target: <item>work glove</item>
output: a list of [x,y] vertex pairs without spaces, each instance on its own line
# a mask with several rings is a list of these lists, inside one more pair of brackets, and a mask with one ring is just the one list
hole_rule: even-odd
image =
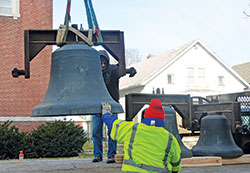
[[132,68],[126,69],[126,74],[129,74],[129,77],[134,77],[137,72],[135,68],[134,67],[130,67]]
[[135,68],[133,67],[130,68],[130,73],[129,77],[134,77],[137,72]]
[[102,103],[102,115],[106,114],[107,113],[113,114],[111,112],[111,105],[109,103],[103,102]]

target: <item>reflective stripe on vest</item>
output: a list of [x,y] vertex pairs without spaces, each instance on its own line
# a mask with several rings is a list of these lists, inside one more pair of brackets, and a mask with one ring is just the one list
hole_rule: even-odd
[[139,124],[137,123],[133,125],[133,130],[131,135],[130,140],[128,151],[128,154],[131,159],[132,157],[131,150],[132,152],[132,146],[134,142],[135,134],[137,130],[137,128]]
[[169,151],[170,151],[173,138],[171,133],[169,131],[169,138],[167,147],[165,151],[164,161],[163,159],[164,162],[164,165],[167,166],[167,160]]
[[[137,167],[142,169],[158,172],[172,172],[170,171],[169,171],[168,167],[164,168],[161,168],[148,165],[142,164],[136,164],[132,159],[132,152],[131,154],[133,144],[138,125],[140,124],[137,123],[133,125],[133,131],[131,136],[130,139],[129,147],[128,152],[129,158],[130,156],[129,160],[124,160],[123,163],[126,164]],[[170,141],[169,142],[169,143],[173,141],[172,140]]]
[[125,160],[124,159],[123,164],[125,164],[137,167],[143,169],[151,171],[166,173],[171,173],[171,170],[170,172],[166,166],[165,170],[164,168],[160,168],[148,165],[142,164],[137,164],[130,158],[129,160]]
[[178,162],[174,163],[171,162],[172,165],[174,166],[178,166],[181,162],[181,157]]
[[[164,161],[164,165],[167,166],[167,160],[169,151],[170,151],[173,138],[171,133],[169,131],[169,140],[165,153]],[[172,166],[178,166],[181,162],[181,158],[177,161],[179,162],[173,163],[171,161]]]
[[114,139],[115,141],[117,136],[119,126],[123,121],[124,123],[124,120],[123,120],[116,125],[116,129]]

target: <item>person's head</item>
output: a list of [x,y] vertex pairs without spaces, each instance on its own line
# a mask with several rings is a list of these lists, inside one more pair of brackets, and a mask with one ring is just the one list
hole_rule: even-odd
[[148,108],[145,111],[144,118],[153,118],[162,119],[160,120],[164,121],[164,117],[165,117],[164,111],[161,103],[161,100],[157,99],[152,99],[150,104]]
[[108,53],[104,50],[99,50],[98,53],[100,57],[101,62],[101,66],[103,72],[104,71],[108,68],[110,59]]

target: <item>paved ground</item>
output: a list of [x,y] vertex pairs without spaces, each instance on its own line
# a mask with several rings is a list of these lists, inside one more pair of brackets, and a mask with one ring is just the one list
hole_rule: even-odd
[[69,159],[47,160],[24,160],[20,161],[18,160],[0,161],[0,172],[31,172],[83,172],[120,172],[121,166],[121,164],[107,164],[105,159],[101,162],[97,163],[92,163],[90,158],[84,159]]
[[[105,158],[102,162],[96,163],[92,163],[90,158],[85,159],[73,159],[43,160],[21,160],[23,161],[16,160],[0,161],[0,173],[9,173],[16,172],[20,173],[29,172],[33,172],[38,173],[45,172],[49,173],[54,172],[70,173],[85,172],[93,173],[97,172],[108,173],[112,172],[116,173],[120,172],[121,164],[106,164]],[[250,173],[250,164],[241,164],[239,165],[230,165],[214,167],[187,168],[182,169],[181,173],[200,173],[198,172],[211,173],[215,172],[218,173],[233,173],[237,172],[242,173]]]

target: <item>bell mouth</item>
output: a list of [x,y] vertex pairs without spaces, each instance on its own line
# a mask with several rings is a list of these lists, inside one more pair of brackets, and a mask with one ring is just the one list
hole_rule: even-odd
[[[40,103],[37,107],[35,107],[32,111],[31,117],[47,117],[60,116],[64,116],[85,115],[92,115],[101,114],[102,110],[101,109],[101,103],[95,101],[91,102],[85,102],[71,101],[69,102],[56,102],[53,104],[44,103]],[[122,107],[119,103],[115,102],[112,102],[110,103],[112,108],[111,112],[114,113],[121,113],[123,112],[123,108]],[[106,102],[110,102],[110,100],[106,100],[108,101],[103,101]]]

